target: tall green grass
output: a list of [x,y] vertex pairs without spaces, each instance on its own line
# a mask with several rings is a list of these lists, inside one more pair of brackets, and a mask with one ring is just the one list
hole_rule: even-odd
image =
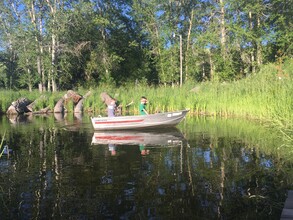
[[293,68],[283,69],[284,74],[287,76],[279,80],[277,76],[277,70],[273,64],[271,64],[262,68],[260,72],[254,75],[247,77],[246,79],[235,82],[227,83],[208,83],[202,84],[198,94],[200,98],[199,103],[199,109],[205,109],[205,111],[213,114],[228,115],[232,115],[246,117],[246,116],[255,118],[282,122],[283,123],[292,123],[293,117],[292,110],[293,104],[292,100],[293,90],[293,85],[292,81],[293,73]]
[[[182,88],[176,87],[168,87],[162,86],[156,87],[144,85],[137,85],[134,84],[117,88],[109,86],[101,86],[89,89],[92,93],[84,100],[84,111],[99,114],[105,113],[106,107],[100,97],[101,92],[106,92],[117,99],[123,107],[132,101],[135,103],[127,109],[130,114],[138,114],[138,107],[141,96],[146,96],[149,101],[147,109],[150,113],[169,111],[190,108],[190,114],[198,114],[212,115],[216,117],[248,117],[268,121],[276,125],[284,128],[293,127],[293,85],[292,81],[293,73],[293,59],[285,61],[281,68],[275,64],[264,65],[258,73],[249,76],[242,80],[231,82],[206,82],[197,84],[193,83],[185,84]],[[38,99],[41,95],[38,91],[31,92],[25,91],[1,91],[0,103],[1,112],[5,112],[11,103],[13,101],[21,97],[25,97],[32,100]],[[38,102],[37,108],[41,109],[48,106],[53,109],[56,103],[67,91],[61,91],[57,93],[46,93],[42,94],[42,101]],[[80,88],[77,92],[83,95],[89,90]],[[280,72],[280,68],[285,78],[280,79],[276,76]],[[72,105],[69,110],[73,109]]]

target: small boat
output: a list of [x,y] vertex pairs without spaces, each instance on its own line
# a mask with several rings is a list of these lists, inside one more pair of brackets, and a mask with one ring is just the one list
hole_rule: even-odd
[[185,117],[189,110],[183,110],[179,111],[169,112],[164,113],[160,113],[145,115],[126,116],[110,117],[91,117],[92,124],[95,130],[117,130],[138,129],[159,128],[174,127],[182,121]]
[[177,146],[186,140],[184,136],[181,131],[176,128],[169,128],[167,129],[163,129],[141,130],[135,131],[137,130],[132,130],[98,131],[94,132],[92,139],[92,145],[133,145],[156,146],[160,145],[165,146]]

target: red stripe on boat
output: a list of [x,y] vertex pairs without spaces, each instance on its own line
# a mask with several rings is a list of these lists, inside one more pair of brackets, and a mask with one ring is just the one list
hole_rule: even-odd
[[134,140],[143,141],[144,139],[143,137],[139,136],[96,136],[95,139],[102,140]]
[[141,122],[145,120],[143,119],[138,119],[136,120],[125,120],[121,121],[123,120],[119,121],[95,121],[95,124],[114,124],[118,123],[116,124],[122,123],[126,123]]

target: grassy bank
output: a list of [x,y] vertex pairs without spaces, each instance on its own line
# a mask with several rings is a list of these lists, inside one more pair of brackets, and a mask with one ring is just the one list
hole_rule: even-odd
[[[99,114],[105,112],[105,106],[102,102],[100,96],[101,92],[106,92],[115,97],[124,107],[132,101],[135,103],[128,108],[130,113],[137,114],[139,101],[142,95],[147,96],[149,100],[148,112],[167,111],[189,108],[192,114],[204,114],[208,115],[230,117],[230,116],[254,118],[271,122],[278,126],[285,128],[293,127],[293,99],[293,85],[292,81],[293,73],[293,60],[287,60],[283,65],[270,64],[263,67],[259,72],[254,75],[249,76],[242,80],[231,82],[206,82],[198,84],[185,84],[182,88],[176,87],[151,87],[140,84],[117,88],[105,86],[90,89],[92,93],[84,102],[84,111],[91,111]],[[56,93],[45,93],[41,95],[38,91],[33,92],[21,91],[1,91],[1,96],[0,100],[1,112],[4,113],[13,101],[21,97],[25,97],[32,100],[41,99],[37,107],[38,109],[50,106],[52,110],[55,104],[65,93],[65,91]],[[83,96],[88,90],[81,89],[77,91]],[[72,106],[68,105],[68,109],[71,110]]]

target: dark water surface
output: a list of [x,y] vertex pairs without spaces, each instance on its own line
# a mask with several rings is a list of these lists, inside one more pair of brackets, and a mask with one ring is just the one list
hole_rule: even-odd
[[279,219],[288,190],[293,188],[292,161],[288,152],[282,150],[282,140],[275,132],[247,121],[189,117],[175,129],[149,131],[145,132],[94,132],[88,115],[68,115],[64,118],[59,115],[37,116],[9,119],[3,115],[0,124],[0,135],[5,138],[1,151],[6,144],[10,153],[3,152],[0,159],[0,219]]

